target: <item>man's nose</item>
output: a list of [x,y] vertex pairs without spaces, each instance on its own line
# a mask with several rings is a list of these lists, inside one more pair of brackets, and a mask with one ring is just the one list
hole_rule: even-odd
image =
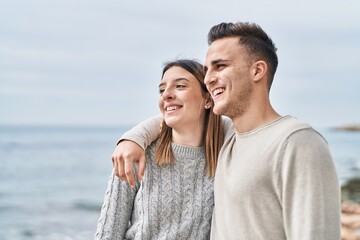
[[205,76],[204,81],[204,82],[206,85],[208,87],[212,85],[216,82],[217,79],[215,75],[208,71]]

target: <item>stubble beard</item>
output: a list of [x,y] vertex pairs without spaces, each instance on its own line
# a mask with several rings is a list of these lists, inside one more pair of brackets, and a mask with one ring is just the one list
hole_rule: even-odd
[[213,110],[214,114],[219,115],[223,115],[228,117],[232,119],[238,118],[244,115],[247,111],[250,104],[251,95],[253,91],[253,87],[250,83],[246,83],[241,89],[240,93],[236,96],[229,99],[225,99],[225,103],[221,104],[221,103],[217,104],[215,103]]

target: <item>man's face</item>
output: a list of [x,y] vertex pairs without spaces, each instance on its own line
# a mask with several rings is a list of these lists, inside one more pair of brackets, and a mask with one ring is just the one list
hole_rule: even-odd
[[247,52],[243,46],[238,44],[239,38],[237,37],[229,37],[214,41],[209,47],[207,53],[205,63],[206,73],[205,82],[210,93],[214,101],[214,113],[220,115],[224,115],[233,119],[244,114],[248,108],[253,87],[252,84],[250,70],[250,61]]

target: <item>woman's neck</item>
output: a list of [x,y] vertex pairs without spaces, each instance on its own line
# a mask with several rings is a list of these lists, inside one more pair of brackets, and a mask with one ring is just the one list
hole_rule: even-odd
[[193,147],[197,147],[202,146],[204,141],[203,137],[204,133],[203,126],[198,126],[191,128],[187,126],[181,129],[172,129],[172,141],[177,144],[189,146]]

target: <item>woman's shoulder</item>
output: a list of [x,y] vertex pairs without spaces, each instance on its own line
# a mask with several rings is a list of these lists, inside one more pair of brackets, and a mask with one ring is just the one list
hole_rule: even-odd
[[146,149],[145,152],[147,157],[149,156],[147,155],[154,156],[156,151],[156,150],[159,143],[159,139],[157,139],[151,143]]

